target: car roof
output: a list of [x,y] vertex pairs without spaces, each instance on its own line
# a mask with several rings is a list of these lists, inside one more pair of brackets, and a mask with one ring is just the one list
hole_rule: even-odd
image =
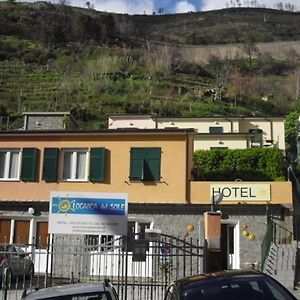
[[76,284],[68,284],[59,286],[55,286],[47,288],[45,288],[29,294],[24,298],[27,300],[34,300],[46,298],[64,296],[76,294],[82,294],[100,292],[107,291],[111,288],[107,287],[104,287],[103,283],[80,283]]
[[175,282],[177,285],[184,286],[191,283],[198,282],[202,282],[214,280],[219,280],[223,279],[225,280],[228,278],[239,277],[248,278],[246,277],[253,278],[253,276],[268,276],[259,271],[253,270],[245,270],[247,271],[239,270],[226,270],[224,271],[214,272],[210,273],[194,275],[176,280]]

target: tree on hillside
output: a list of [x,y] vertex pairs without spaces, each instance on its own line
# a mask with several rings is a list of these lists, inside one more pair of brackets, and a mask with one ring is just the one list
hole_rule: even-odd
[[285,7],[285,10],[289,11],[293,11],[291,12],[295,11],[295,5],[294,5],[290,3],[286,3],[284,7]]
[[293,111],[286,117],[285,124],[285,138],[287,145],[287,150],[289,154],[289,159],[291,163],[294,163],[297,157],[297,147],[298,141],[299,121],[299,113],[295,111]]
[[292,65],[296,65],[300,60],[300,56],[297,51],[293,48],[289,48],[285,53],[285,60]]
[[249,66],[250,70],[252,67],[252,63],[253,57],[254,55],[259,53],[259,51],[256,45],[253,40],[249,37],[247,37],[243,45],[243,50],[246,55],[247,55]]
[[94,5],[92,4],[88,1],[85,3],[86,8],[89,9],[94,9]]
[[279,10],[283,10],[283,3],[282,2],[278,2],[276,5],[276,8]]
[[70,5],[70,1],[68,0],[59,0],[59,4],[63,6],[65,6]]
[[115,24],[117,25],[116,28],[117,32],[122,36],[127,37],[131,37],[134,33],[135,27],[133,23],[127,18],[124,16]]
[[236,68],[231,72],[230,77],[230,81],[231,89],[233,93],[234,102],[234,106],[236,106],[241,94],[242,94],[243,84],[244,83],[242,75],[238,69]]
[[291,73],[289,75],[286,82],[287,92],[295,102],[297,100],[300,98],[300,67],[299,67],[296,69]]
[[5,116],[7,116],[8,115],[6,107],[2,104],[0,102],[0,117]]
[[147,41],[144,47],[144,62],[148,70],[150,76],[161,74],[162,75],[166,75],[170,73],[174,55],[172,50],[169,46],[157,47],[155,46],[148,41]]

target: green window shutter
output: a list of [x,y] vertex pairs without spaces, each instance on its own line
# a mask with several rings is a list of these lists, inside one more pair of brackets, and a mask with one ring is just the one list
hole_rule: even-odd
[[144,148],[131,148],[131,152],[130,169],[130,180],[135,181],[142,181],[144,178],[144,164],[146,153],[146,149]]
[[44,151],[43,170],[43,180],[45,180],[47,182],[55,182],[57,179],[57,171],[58,157],[59,149],[57,148],[45,148]]
[[219,134],[223,133],[223,127],[219,126],[213,126],[209,127],[209,133],[215,134]]
[[23,181],[34,181],[36,180],[37,170],[37,160],[38,150],[35,148],[23,148],[22,153],[22,160],[21,179]]
[[90,169],[89,180],[92,182],[100,182],[105,180],[106,168],[106,149],[104,148],[91,148],[90,153]]
[[161,175],[161,148],[148,148],[147,150],[147,154],[145,159],[144,174],[145,174],[144,179],[146,181],[160,181]]

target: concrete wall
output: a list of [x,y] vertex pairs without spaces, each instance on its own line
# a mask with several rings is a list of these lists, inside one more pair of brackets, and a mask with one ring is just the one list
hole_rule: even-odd
[[238,129],[238,123],[237,121],[233,122],[236,123],[235,126],[228,120],[224,119],[200,119],[200,118],[196,120],[190,119],[172,119],[170,118],[169,120],[161,119],[160,118],[157,122],[158,128],[174,127],[175,128],[192,128],[196,129],[199,133],[209,133],[209,127],[213,126],[214,127],[223,127],[223,131],[224,133],[233,132],[232,129],[234,128]]
[[234,134],[228,136],[226,135],[197,135],[195,138],[194,146],[194,150],[209,150],[213,147],[214,148],[219,148],[240,149],[244,149],[249,148],[249,145],[248,140],[246,135],[238,135],[234,136]]
[[38,116],[27,116],[27,128],[25,129],[32,130],[58,130],[63,129],[65,128],[62,116],[50,116],[52,117],[44,116],[40,116],[36,115]]
[[[176,47],[176,50],[180,52],[187,61],[199,63],[207,63],[212,55],[214,55],[222,59],[233,59],[239,57],[247,57],[245,52],[243,49],[243,44],[229,44],[225,45],[221,45],[195,46],[184,45],[180,47]],[[291,42],[282,42],[260,43],[256,43],[255,45],[258,49],[260,53],[269,53],[276,59],[286,59],[289,55],[290,51],[295,51],[299,56],[300,52],[300,41],[293,41]]]
[[126,116],[121,116],[113,117],[115,116],[110,116],[108,122],[108,129],[129,128],[149,129],[153,129],[157,127],[156,126],[155,120],[153,120],[152,116],[136,116],[124,115]]
[[74,129],[78,127],[73,118],[70,114],[50,114],[52,113],[46,114],[41,114],[35,113],[37,114],[25,114],[24,117],[24,128],[27,130],[57,130],[70,129]]
[[[240,268],[252,268],[253,263],[258,268],[261,257],[261,244],[266,232],[267,217],[267,213],[271,214],[275,217],[277,222],[288,229],[292,229],[292,218],[288,212],[283,217],[280,212],[280,208],[271,208],[269,212],[265,205],[260,207],[258,206],[253,207],[247,206],[243,207],[231,205],[232,206],[219,205],[222,212],[222,223],[232,222],[238,225],[239,233],[238,237],[239,247]],[[194,239],[200,239],[203,243],[203,216],[204,212],[210,210],[209,206],[197,205],[184,206],[180,205],[176,206],[148,206],[144,208],[144,213],[142,207],[137,207],[129,208],[131,217],[143,219],[151,218],[153,220],[154,228],[160,228],[162,232],[177,236],[180,238],[191,237]],[[254,240],[250,240],[242,234],[243,229],[243,225],[247,225],[247,230],[255,236]],[[187,235],[187,229],[188,225],[194,225],[194,230]]]

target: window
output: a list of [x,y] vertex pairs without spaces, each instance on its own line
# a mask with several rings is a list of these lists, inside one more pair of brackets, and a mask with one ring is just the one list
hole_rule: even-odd
[[85,149],[64,149],[63,154],[63,172],[62,179],[67,180],[87,180],[87,150]]
[[223,127],[221,126],[210,126],[209,129],[209,133],[218,134],[223,133]]
[[[139,221],[131,220],[133,221],[128,221],[127,226],[127,251],[132,252],[133,254],[133,261],[145,261],[146,259],[146,251],[149,251],[149,241],[145,241],[145,229],[150,228],[151,228],[152,221],[142,220],[137,220]],[[123,249],[125,250],[125,245],[123,245]]]
[[20,150],[18,149],[10,149],[8,150],[0,150],[0,179],[19,179],[20,159]]
[[145,229],[150,229],[152,224],[151,221],[143,220],[145,221],[128,221],[127,226],[127,232],[128,240],[132,240],[143,239],[145,238]]
[[[92,246],[91,250],[94,248],[95,251],[97,249],[99,245],[101,245],[100,250],[103,251],[109,251],[113,250],[114,242],[114,236],[112,235],[86,235],[85,238],[85,245],[88,246]],[[99,240],[99,236],[100,238],[100,243]]]
[[146,181],[151,182],[160,181],[161,153],[161,148],[131,148],[130,172],[130,181]]

